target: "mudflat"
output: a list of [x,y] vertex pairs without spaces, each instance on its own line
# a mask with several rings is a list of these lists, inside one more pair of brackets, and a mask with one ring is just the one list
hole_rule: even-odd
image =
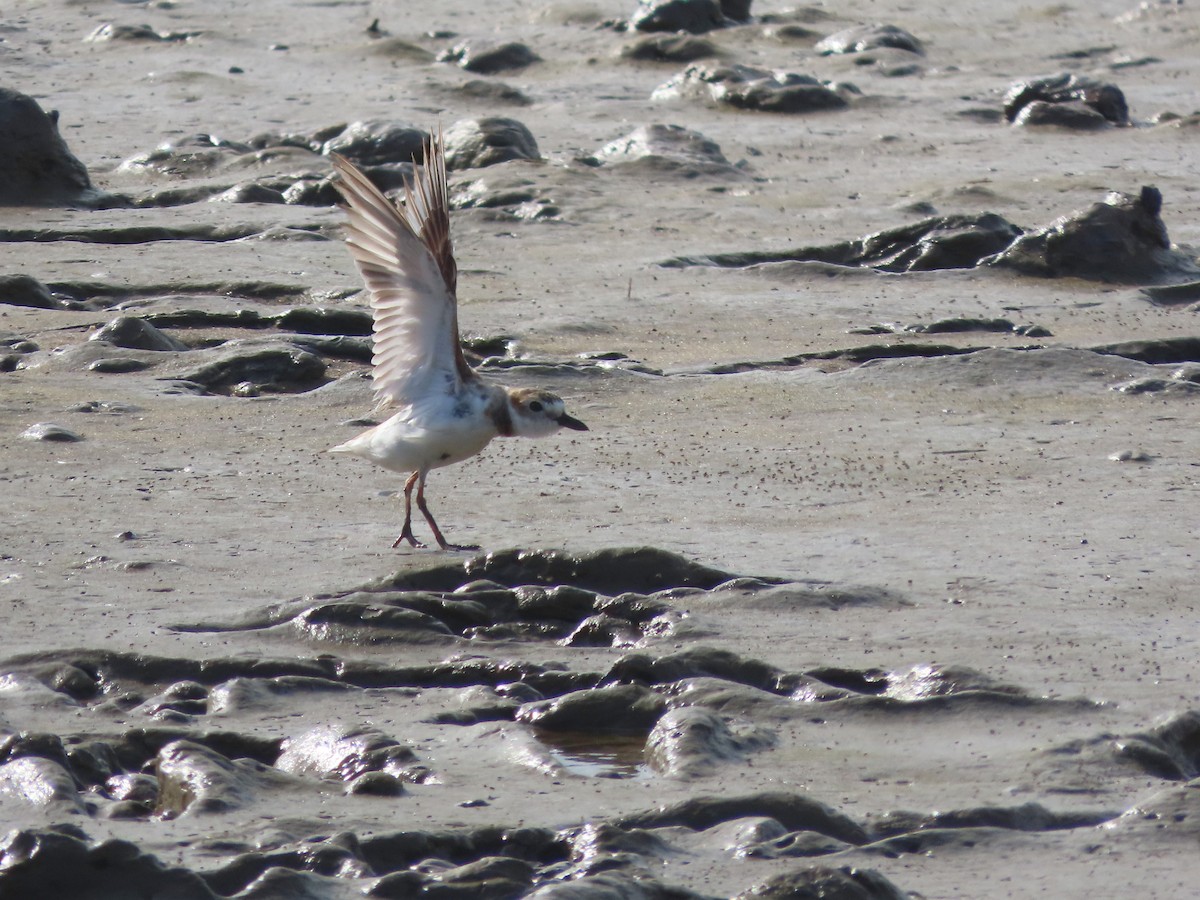
[[[0,208],[4,282],[0,286],[0,804],[7,824],[0,896],[385,897],[803,897],[1187,896],[1196,882],[1200,707],[1196,683],[1197,524],[1200,519],[1200,205],[1196,169],[1200,12],[1181,3],[776,5],[662,4],[663,33],[632,3],[267,3],[24,3],[0,25],[0,84],[58,112],[57,129],[92,181],[74,201]],[[451,541],[481,545],[475,554],[391,548],[402,518],[401,477],[326,452],[371,419],[370,317],[341,234],[326,152],[346,152],[391,189],[405,176],[404,130],[441,128],[454,137],[450,179],[462,325],[470,355],[489,379],[555,391],[592,430],[538,441],[496,440],[482,455],[429,476],[429,502]]]

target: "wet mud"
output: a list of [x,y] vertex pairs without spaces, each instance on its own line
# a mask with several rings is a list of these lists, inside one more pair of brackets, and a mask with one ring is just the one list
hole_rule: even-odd
[[[1200,215],[1192,156],[1200,17],[1187,5],[1124,2],[1018,11],[972,2],[952,14],[907,6],[607,1],[369,10],[342,5],[116,8],[29,2],[0,27],[0,246],[0,635],[0,897],[414,897],[561,898],[1186,896],[1194,886],[1200,732],[1194,617]],[[537,443],[504,441],[428,480],[438,518],[479,553],[390,550],[402,513],[401,480],[325,453],[372,420],[370,317],[343,245],[327,154],[353,158],[385,192],[400,191],[424,132],[446,132],[466,357],[490,379],[561,393],[593,430]]]

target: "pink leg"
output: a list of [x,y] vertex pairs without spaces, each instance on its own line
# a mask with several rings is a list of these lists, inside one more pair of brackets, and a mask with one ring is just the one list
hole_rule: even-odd
[[467,545],[455,545],[447,543],[427,506],[424,495],[425,473],[421,473],[418,483],[417,496],[417,505],[427,521],[440,548],[444,550],[478,550],[479,546]]
[[[411,496],[414,485],[420,480],[423,489],[424,480],[419,471],[412,473],[405,484],[404,494],[405,500],[405,519],[401,533],[391,547],[396,548],[403,541],[407,541],[411,546],[420,548],[426,546],[416,540],[412,530],[411,519]],[[419,493],[418,498],[418,504],[422,505]]]

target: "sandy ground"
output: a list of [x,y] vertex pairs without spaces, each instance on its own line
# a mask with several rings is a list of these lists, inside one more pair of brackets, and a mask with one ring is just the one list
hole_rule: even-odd
[[[1026,692],[1029,708],[956,707],[919,713],[768,717],[774,747],[702,778],[599,779],[522,767],[498,748],[515,725],[430,726],[430,716],[457,703],[453,690],[365,696],[350,704],[317,696],[272,715],[229,715],[219,727],[271,736],[330,721],[371,725],[408,743],[443,779],[392,802],[295,791],[219,816],[140,821],[80,820],[93,839],[114,834],[201,872],[221,862],[196,843],[268,831],[273,815],[347,832],[492,823],[567,827],[697,795],[800,790],[863,822],[893,811],[1041,804],[1054,811],[1132,810],[1177,783],[1111,761],[1104,743],[1197,708],[1195,603],[1199,412],[1195,393],[1118,393],[1114,384],[1172,370],[1088,351],[1099,344],[1195,335],[1196,308],[1152,306],[1137,288],[974,271],[897,275],[791,264],[740,271],[658,268],[670,256],[827,243],[914,221],[922,201],[942,213],[993,211],[1030,228],[1117,191],[1157,185],[1173,241],[1200,246],[1195,129],[1151,125],[1164,110],[1184,115],[1198,109],[1200,16],[1185,5],[959,3],[951,9],[865,1],[813,6],[800,18],[820,34],[875,20],[902,26],[926,44],[919,74],[896,78],[751,26],[710,35],[730,60],[854,82],[864,95],[843,111],[791,117],[649,101],[652,90],[683,67],[622,61],[615,52],[631,38],[596,24],[630,15],[630,4],[392,3],[124,4],[23,2],[0,29],[1,81],[60,111],[61,132],[101,189],[138,194],[175,183],[118,170],[121,160],[201,131],[240,141],[265,130],[307,132],[339,122],[380,118],[426,126],[499,112],[523,121],[536,137],[545,162],[505,164],[504,176],[529,179],[562,210],[553,221],[505,222],[469,210],[455,216],[463,326],[471,334],[515,336],[523,353],[550,361],[615,350],[663,372],[516,373],[513,382],[555,389],[593,430],[540,442],[497,442],[483,456],[430,477],[430,500],[450,538],[497,549],[656,546],[732,572],[895,592],[907,605],[811,610],[682,599],[694,626],[641,649],[659,656],[698,642],[795,672],[825,667],[904,673],[921,666],[963,666]],[[450,656],[447,646],[327,646],[279,633],[181,633],[172,624],[220,620],[285,599],[335,591],[438,561],[435,552],[388,549],[399,527],[396,477],[322,452],[355,432],[343,423],[370,411],[367,382],[344,380],[315,392],[250,399],[166,394],[160,371],[110,376],[73,370],[60,355],[117,313],[0,308],[0,329],[38,342],[26,368],[0,375],[0,656],[99,648],[189,659],[334,655],[408,665]],[[1198,873],[1190,824],[1140,830],[1127,822],[1109,827],[1008,833],[983,845],[895,856],[855,851],[832,862],[868,866],[923,897],[1183,895]],[[187,296],[188,283],[256,280],[302,286],[312,306],[358,282],[339,241],[8,242],[2,268],[45,281],[182,286],[153,299],[156,308],[239,302]],[[1063,69],[1096,74],[1123,88],[1136,126],[1089,134],[1016,129],[961,112],[996,107],[1011,81]],[[337,209],[202,202],[162,210],[4,209],[9,229],[196,223],[336,226]],[[686,125],[713,139],[748,178],[693,180],[577,163],[609,141],[651,122]],[[471,77],[452,66],[385,49],[363,32],[374,17],[394,37],[436,53],[460,39],[525,41],[544,61],[501,79],[529,94],[533,105],[502,109],[446,92]],[[748,860],[699,845],[657,873],[664,882],[724,897],[805,860]],[[979,349],[969,355],[693,374],[704,367],[906,339]],[[62,709],[29,701],[4,711],[8,729],[72,734],[138,727],[137,715]],[[1049,329],[1048,339],[983,333],[897,338],[848,333],[879,322],[926,323],[953,316],[1001,317]],[[458,651],[601,671],[626,650],[465,644]],[[201,32],[179,44],[83,43],[102,22]],[[33,422],[56,422],[85,436],[73,445],[19,439]],[[10,821],[36,823],[53,815],[6,801]],[[131,412],[67,412],[81,401],[128,404]],[[1073,741],[1100,748],[1084,759],[1048,753]],[[452,176],[453,184],[495,177],[482,169]],[[783,5],[760,2],[755,15],[783,14]],[[1113,69],[1120,57],[1155,61]]]

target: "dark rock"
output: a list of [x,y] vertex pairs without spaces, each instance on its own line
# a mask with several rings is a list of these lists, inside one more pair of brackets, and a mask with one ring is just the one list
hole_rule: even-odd
[[632,623],[625,619],[602,614],[583,618],[572,632],[560,642],[563,646],[580,647],[604,647],[627,646],[634,643],[644,636]]
[[848,105],[847,97],[858,93],[857,88],[845,83],[822,82],[810,76],[764,70],[736,64],[728,66],[710,67],[694,65],[653,91],[651,100],[669,100],[679,98],[699,99],[717,106],[726,106],[738,109],[780,113],[801,113],[843,108]]
[[[487,856],[476,861],[433,873],[432,882],[425,892],[432,897],[443,897],[447,900],[514,900],[527,894],[535,875],[535,869],[530,863],[523,860],[497,856]],[[487,806],[486,801],[477,801],[482,805]]]
[[699,831],[730,820],[748,817],[768,817],[776,820],[790,831],[813,831],[855,845],[867,843],[868,835],[859,824],[828,806],[805,795],[780,792],[765,792],[733,797],[698,796],[676,804],[620,817],[612,823],[625,828],[652,828],[680,826]]
[[141,371],[151,367],[152,363],[129,357],[112,357],[98,359],[87,366],[88,371],[104,374],[126,374]]
[[517,615],[517,599],[515,591],[498,591],[474,596],[449,595],[445,596],[422,592],[402,592],[378,594],[366,593],[353,593],[344,598],[348,601],[360,599],[416,611],[433,617],[444,623],[454,632],[462,632],[474,627],[489,625],[501,620]]
[[616,685],[607,687],[574,692],[552,700],[525,704],[517,712],[516,720],[549,730],[578,732],[599,731],[610,733],[647,734],[666,710],[666,701],[656,693],[644,687],[633,685]]
[[1109,354],[1156,365],[1200,361],[1200,337],[1179,337],[1137,341],[1131,341],[1095,346],[1089,349],[1099,353]]
[[735,23],[742,24],[749,22],[751,19],[751,14],[752,0],[720,0],[720,6],[722,14],[728,19]]
[[375,730],[368,728],[350,729],[331,726],[315,728],[283,741],[279,758],[275,762],[276,768],[294,775],[321,778],[334,778],[349,783],[368,773],[381,772],[397,778],[404,777],[409,766],[416,762],[416,756],[410,748]]
[[1144,187],[1138,197],[1114,191],[1087,209],[1063,216],[1044,228],[1023,235],[1004,251],[980,262],[1040,277],[1075,277],[1088,280],[1127,284],[1144,284],[1193,280],[1200,274],[1200,268],[1190,256],[1172,248],[1161,216],[1162,196],[1154,187]]
[[325,141],[340,134],[346,127],[346,123],[342,122],[322,127],[309,134],[273,131],[261,132],[250,137],[245,143],[252,149],[259,151],[265,150],[277,154],[289,149],[303,150],[318,154]]
[[56,112],[46,114],[34,99],[11,89],[0,88],[0,205],[54,205],[70,203],[91,198],[94,194],[86,168],[70,151],[58,131],[58,117]]
[[96,678],[77,666],[68,664],[53,669],[45,680],[47,686],[76,700],[82,701],[92,699],[98,692],[100,688]]
[[71,430],[52,423],[36,423],[23,431],[20,436],[25,439],[52,442],[76,442],[84,440],[81,435]]
[[186,223],[181,225],[169,226],[153,225],[107,226],[91,228],[40,228],[32,229],[0,228],[0,241],[13,242],[28,242],[75,241],[83,243],[122,244],[140,244],[161,241],[202,241],[223,242],[239,240],[260,234],[259,226],[243,224]]
[[84,809],[74,777],[64,764],[42,756],[25,755],[12,758],[0,765],[0,789],[5,795],[22,801],[30,807],[43,809],[55,815],[83,813]]
[[35,757],[50,761],[69,771],[71,767],[61,738],[56,734],[32,732],[22,732],[7,735],[0,740],[0,764],[24,757]]
[[668,604],[630,593],[612,599],[568,584],[545,588],[534,585],[439,594],[421,590],[392,590],[380,582],[363,590],[341,593],[334,602],[297,601],[274,605],[234,617],[228,621],[178,625],[178,629],[198,632],[256,630],[287,624],[316,640],[349,642],[362,645],[397,642],[432,642],[453,634],[470,639],[561,639],[568,646],[630,644],[651,633],[661,634],[670,627],[671,616],[677,616]]
[[1200,776],[1200,712],[1192,710],[1172,717],[1167,721],[1154,729],[1117,739],[1114,744],[1114,751],[1118,757],[1132,762],[1144,771],[1161,778],[1183,781]]
[[106,900],[119,897],[168,897],[172,900],[217,900],[217,896],[198,875],[188,870],[166,866],[155,857],[141,852],[131,842],[112,840],[90,847],[85,838],[62,830],[12,830],[0,843],[0,895],[13,898],[78,898],[82,900]]
[[643,0],[630,19],[630,25],[636,30],[646,32],[687,32],[693,34],[701,34],[733,24],[726,17],[718,0]]
[[1037,100],[1024,105],[1012,123],[1015,126],[1053,126],[1076,130],[1095,130],[1109,127],[1109,123],[1103,115],[1081,102],[1053,103]]
[[928,271],[974,267],[983,258],[1006,248],[1022,233],[1021,229],[994,214],[987,213],[979,215],[949,216],[927,219],[909,226],[878,232],[850,245],[852,265],[866,265],[886,271]]
[[879,838],[930,830],[995,828],[1018,831],[1037,832],[1092,827],[1114,818],[1119,813],[1111,810],[1054,812],[1035,802],[1013,807],[978,807],[925,814],[900,811],[894,811],[879,817],[873,824],[874,837]]
[[783,43],[800,43],[814,45],[821,37],[821,33],[801,25],[795,24],[784,24],[770,27],[764,30],[764,36]]
[[446,159],[447,169],[454,170],[485,167],[516,159],[537,160],[541,158],[535,139],[526,126],[514,119],[499,117],[457,121],[445,134]]
[[833,868],[821,866],[776,876],[735,896],[734,900],[822,900],[909,900],[911,894],[900,889],[881,874],[873,870],[850,867]]
[[[329,891],[335,891],[342,885],[332,872],[323,875],[312,872],[278,866],[274,866],[261,873],[241,894],[242,900],[314,900],[331,896]],[[288,49],[284,45],[276,45],[269,49]],[[347,873],[355,873],[352,867]]]
[[217,201],[235,203],[249,203],[280,204],[285,203],[283,189],[256,182],[246,182],[235,186],[226,190],[211,199]]
[[[1006,119],[1013,124],[1056,124],[1078,127],[1080,122],[1085,127],[1095,127],[1094,118],[1075,110],[1062,113],[1060,117],[1044,107],[1062,104],[1078,104],[1110,123],[1121,125],[1129,125],[1128,108],[1123,94],[1118,87],[1074,74],[1063,73],[1013,84],[1004,96],[1003,106]],[[1043,108],[1026,114],[1024,108],[1039,101]]]
[[814,669],[806,673],[837,686],[849,687],[857,680],[868,686],[861,693],[877,694],[881,685],[885,686],[883,692],[889,699],[912,703],[938,697],[946,697],[969,693],[979,695],[986,694],[1022,698],[1028,695],[1021,687],[1002,683],[981,672],[965,666],[918,665],[904,671],[887,673],[881,681],[877,680],[878,672],[874,670],[858,673],[853,670]]
[[1200,362],[1189,362],[1171,373],[1171,378],[1175,380],[1200,385]]
[[383,120],[357,121],[346,126],[341,133],[325,141],[320,150],[325,155],[336,152],[357,164],[366,166],[394,163],[419,163],[423,158],[424,141],[428,138],[428,133],[414,127]]
[[307,609],[292,621],[293,627],[310,639],[322,642],[338,642],[361,646],[374,646],[382,644],[419,642],[451,636],[451,632],[443,623],[431,616],[414,610],[382,607],[363,603],[327,603]]
[[929,218],[913,224],[878,232],[860,239],[830,245],[771,252],[755,251],[715,254],[702,257],[684,257],[663,261],[660,265],[671,267],[706,265],[728,268],[791,261],[818,262],[841,266],[863,266],[891,272],[924,271],[953,268],[970,268],[1008,247],[1023,233],[1021,229],[996,214],[985,213],[977,215],[957,215]]
[[679,555],[655,548],[609,548],[582,555],[550,550],[506,550],[475,557],[460,563],[439,564],[420,571],[398,573],[367,584],[362,590],[455,590],[480,578],[506,586],[537,585],[568,585],[610,595],[628,592],[647,593],[670,588],[695,587],[707,590],[735,578],[732,574],[692,562]]
[[828,36],[815,45],[814,50],[820,55],[850,54],[883,48],[899,49],[924,56],[924,50],[920,42],[912,35],[906,31],[893,25],[872,24],[849,28]]
[[158,781],[153,775],[122,773],[111,777],[104,783],[105,791],[110,798],[117,801],[129,801],[151,806],[157,803],[158,789]]
[[222,192],[223,185],[210,184],[208,185],[194,185],[182,187],[175,187],[153,192],[147,195],[135,198],[129,198],[128,202],[119,204],[115,202],[108,204],[108,208],[123,208],[127,206],[135,208],[167,208],[190,204],[212,199]]
[[[734,846],[734,855],[741,858],[765,859],[804,858],[827,855],[849,849],[854,846],[810,831],[787,832],[781,836],[755,841],[743,841]],[[766,822],[775,822],[769,818]]]
[[717,57],[720,53],[716,46],[709,40],[688,34],[670,33],[648,35],[624,46],[620,51],[620,57],[633,60],[666,63],[686,63],[701,59]]
[[479,101],[491,104],[502,104],[516,106],[528,106],[534,102],[527,94],[515,87],[493,80],[474,79],[445,90],[460,97],[475,101]]
[[1193,782],[1157,791],[1147,797],[1138,797],[1135,805],[1101,829],[1105,835],[1122,842],[1107,844],[1106,849],[1130,845],[1122,843],[1132,837],[1136,842],[1139,837],[1145,842],[1142,846],[1186,848],[1193,845],[1200,833],[1200,798]]
[[589,874],[567,881],[551,882],[526,895],[527,900],[712,900],[683,888],[665,884],[642,872],[602,872],[595,874]]
[[[315,678],[332,678],[332,671],[322,660],[310,661],[259,659],[215,659],[200,661],[176,657],[161,657],[101,650],[72,651],[36,653],[9,659],[6,664],[8,672],[25,672],[46,684],[56,683],[67,666],[85,673],[97,683],[107,686],[126,680],[142,685],[175,683],[181,680],[189,680],[205,685],[217,684],[239,676],[262,678],[289,676],[305,676]],[[150,750],[151,756],[166,742],[178,734],[161,730],[153,733],[167,736]],[[241,755],[260,756],[243,742],[236,748]],[[146,731],[141,737],[148,739],[153,735]],[[268,756],[273,761],[278,748]]]
[[[76,302],[91,300],[102,301],[105,307],[119,304],[134,298],[210,294],[228,298],[270,301],[291,300],[304,296],[307,290],[305,286],[265,281],[215,281],[211,282],[171,281],[133,285],[118,283],[86,281],[51,282],[50,287],[56,295],[64,295]],[[216,312],[185,308],[178,311],[145,314],[141,317],[157,327],[255,327],[255,323],[263,323],[265,318],[256,311],[249,309]],[[348,296],[355,291],[346,290],[343,296]]]
[[919,64],[910,62],[897,63],[864,55],[856,60],[857,65],[874,65],[879,73],[884,77],[892,78],[907,77],[921,74],[923,70]]
[[1015,332],[1016,328],[1012,322],[1006,319],[982,319],[966,317],[956,317],[934,321],[926,325],[912,326],[908,329],[917,333],[944,333],[985,332],[1008,333]]
[[109,322],[90,336],[89,340],[106,342],[119,347],[151,351],[183,351],[188,349],[187,345],[174,339],[143,319],[132,316],[121,316]]
[[0,348],[4,348],[15,352],[19,354],[27,354],[37,352],[41,347],[35,342],[15,333],[9,333],[7,334],[0,334]]
[[232,760],[220,751],[193,740],[172,740],[159,750],[154,762],[159,784],[158,811],[170,817],[225,812],[250,806],[266,788],[273,784],[293,784],[290,778],[260,763],[244,759]]
[[656,722],[647,739],[645,751],[646,759],[649,766],[665,776],[692,777],[709,774],[718,764],[743,760],[747,753],[770,745],[773,739],[762,729],[744,727],[736,734],[726,721],[709,711],[695,707],[684,707],[670,710]]
[[281,340],[301,347],[309,351],[328,358],[351,360],[366,364],[371,363],[373,352],[373,344],[369,338],[358,338],[341,335],[311,334],[290,334],[284,333],[279,336]]
[[131,800],[120,800],[101,806],[96,813],[97,817],[104,819],[125,820],[145,820],[153,813],[154,803],[147,803]]
[[[36,653],[6,661],[8,672],[24,672],[49,685],[67,664],[86,672],[94,672],[97,683],[108,685],[127,681],[139,685],[175,682],[182,677],[209,686],[240,678],[252,678],[269,691],[290,692],[306,688],[307,679],[332,691],[343,688],[507,686],[520,681],[543,696],[553,696],[594,686],[601,677],[596,673],[564,671],[528,663],[471,658],[418,666],[386,666],[325,655],[312,659],[217,658],[198,661],[182,658],[94,650],[59,653]],[[229,734],[232,745],[219,742],[215,737],[202,739],[217,750],[272,763],[278,755],[278,742],[254,742],[244,736]],[[151,754],[183,732],[158,729]],[[185,625],[171,627],[178,632],[194,632],[215,629]],[[192,741],[202,740],[193,732],[187,732]]]
[[790,689],[790,677],[781,670],[757,660],[748,660],[730,651],[705,646],[693,646],[679,652],[656,658],[644,653],[635,653],[622,657],[614,663],[602,680],[602,684],[666,684],[692,678],[709,677],[746,685],[777,694],[787,694]]
[[[500,857],[544,863],[565,859],[568,852],[566,841],[550,829],[528,828],[505,828],[490,826],[482,828],[451,831],[405,831],[379,834],[361,839],[361,856],[376,873],[385,874],[397,872],[423,860],[436,859],[459,865],[469,864],[490,857]],[[411,888],[409,894],[391,890],[386,893],[373,892],[371,896],[412,897]],[[403,875],[416,875],[420,873],[406,871]]]
[[[502,169],[472,182],[453,195],[450,201],[452,209],[476,209],[491,211],[491,220],[502,221],[508,219],[530,220],[557,215],[558,210],[546,188],[507,169]],[[468,351],[468,360],[478,366],[485,356],[499,355],[509,362],[514,358],[508,346],[509,339],[501,338],[484,338],[478,348],[471,348],[468,344],[469,339],[464,339],[464,351]],[[488,360],[488,365],[494,365],[496,360]]]
[[174,708],[187,713],[205,713],[207,706],[208,690],[204,685],[192,680],[185,680],[171,684],[162,693],[145,701],[144,707]]
[[[45,285],[30,276],[19,274],[17,275],[0,275],[0,304],[43,309],[52,309],[60,306]],[[0,173],[0,190],[3,190],[2,175]],[[0,93],[0,105],[4,101]],[[0,205],[4,204],[2,198],[0,198]]]
[[295,182],[283,191],[281,195],[284,203],[288,205],[311,206],[334,206],[340,201],[340,196],[330,178],[317,179],[311,178],[305,178]]
[[405,900],[409,898],[421,896],[432,879],[420,872],[409,870],[404,870],[386,875],[375,882],[367,892],[366,896],[381,898],[388,900]]
[[262,389],[275,392],[312,389],[322,382],[326,367],[324,361],[317,356],[297,346],[273,341],[235,340],[203,353],[204,359],[197,365],[174,372],[169,378],[196,383],[211,391],[222,391],[244,381],[251,381]]
[[627,592],[614,597],[598,597],[594,607],[599,613],[643,626],[675,612],[673,605],[662,600],[633,592]]
[[[238,676],[213,687],[209,693],[208,702],[209,713],[229,713],[247,710],[262,710],[276,706],[281,700],[306,694],[333,693],[344,693],[352,688],[329,679],[298,676],[256,677],[244,677]],[[272,754],[269,759],[273,764],[276,758]]]
[[900,324],[896,323],[882,323],[849,330],[853,334],[893,334],[912,333],[919,334],[964,333],[976,332],[1017,334],[1030,337],[1048,337],[1053,335],[1042,326],[1032,325],[1017,326],[1009,320],[1001,318],[990,319],[962,316],[942,319],[929,323]]
[[293,307],[285,310],[273,318],[276,327],[303,334],[368,336],[372,334],[373,326],[373,319],[370,311],[364,308],[344,307]]
[[494,74],[505,71],[519,70],[541,60],[527,45],[517,42],[508,42],[500,44],[461,44],[438,56],[438,60],[445,62],[457,62],[464,70],[477,74]]
[[[511,177],[511,173],[505,172],[498,178],[488,176],[472,182],[451,198],[451,209],[488,209],[511,208],[544,200],[534,182],[528,179]],[[511,358],[508,345],[498,345],[489,353],[490,346],[475,351],[480,357],[496,355]]]
[[727,161],[716,143],[698,132],[675,125],[656,124],[641,127],[601,148],[595,155],[603,163],[614,165],[636,165],[658,172],[667,172],[690,177],[713,174],[742,176],[742,172]]
[[667,842],[653,832],[641,829],[625,829],[605,823],[589,823],[568,832],[573,856],[578,859],[584,859],[607,855],[623,854],[644,857],[648,860],[661,863],[676,852]]
[[519,586],[513,593],[517,603],[517,610],[520,616],[533,620],[575,623],[591,615],[595,610],[597,595],[591,591],[567,585],[559,585],[548,589],[535,586]]
[[221,138],[212,134],[200,133],[179,140],[173,143],[164,143],[153,150],[130,158],[121,163],[118,171],[182,178],[209,175],[235,161],[240,157],[253,152],[253,148],[246,144]]
[[388,797],[402,796],[405,792],[403,782],[397,777],[386,772],[367,772],[348,783],[347,792],[352,795]]
[[1188,304],[1200,301],[1200,280],[1181,284],[1143,288],[1141,293],[1156,305],[1170,306]]

